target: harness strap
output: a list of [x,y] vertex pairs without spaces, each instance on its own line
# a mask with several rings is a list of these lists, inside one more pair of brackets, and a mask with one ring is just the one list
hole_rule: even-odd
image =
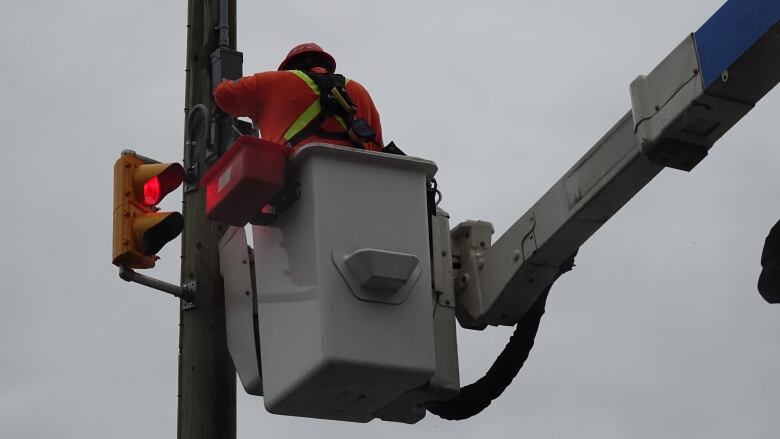
[[[299,143],[306,138],[313,134],[315,134],[320,137],[334,140],[353,141],[347,132],[331,132],[323,129],[321,125],[327,116],[324,112],[320,112],[317,116],[286,141],[289,146],[293,146]],[[354,146],[362,149],[363,145],[354,141]]]
[[[352,140],[347,131],[349,129],[347,123],[343,117],[337,114],[331,114],[331,111],[324,111],[322,104],[322,96],[321,88],[310,75],[303,71],[297,70],[292,70],[291,72],[300,78],[318,97],[290,126],[283,136],[288,146],[293,146],[300,142],[311,135],[316,134],[317,136],[329,139],[345,141],[351,141],[355,147],[363,149],[363,145]],[[328,116],[333,116],[345,131],[342,132],[332,132],[324,130],[321,126]],[[344,79],[344,88],[349,81],[348,79]]]

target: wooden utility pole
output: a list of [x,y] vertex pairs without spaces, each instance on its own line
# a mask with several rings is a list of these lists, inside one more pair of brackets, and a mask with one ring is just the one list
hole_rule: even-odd
[[[183,303],[180,315],[178,422],[177,435],[178,439],[234,439],[236,435],[236,385],[234,368],[227,349],[223,285],[219,270],[218,241],[218,225],[205,218],[205,191],[185,185],[183,208],[185,220],[182,242],[182,284],[195,282],[196,296],[193,306]],[[194,139],[194,143],[185,144],[185,164],[196,165],[195,177],[200,178],[211,163],[207,158],[207,145],[204,124],[206,120],[205,113],[191,117],[192,127],[187,126],[187,117],[196,105],[203,104],[209,109],[213,108],[211,93],[212,88],[210,55],[219,46],[220,2],[227,2],[230,47],[235,48],[236,0],[188,0],[185,112],[185,139]]]

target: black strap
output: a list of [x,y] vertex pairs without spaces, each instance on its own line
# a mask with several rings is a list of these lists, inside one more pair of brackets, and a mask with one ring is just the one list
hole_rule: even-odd
[[406,155],[400,148],[395,145],[394,141],[392,141],[382,149],[381,152],[396,155],[406,156]]
[[352,142],[352,146],[359,149],[364,149],[363,144],[353,141],[347,132],[333,132],[325,130],[321,126],[327,116],[322,112],[300,131],[287,141],[287,146],[294,146],[302,141],[311,135],[316,135],[320,137],[333,140],[346,141]]
[[[320,73],[309,71],[303,71],[316,85],[319,89],[323,112],[339,116],[345,120],[352,118],[356,110],[356,107],[346,91],[346,78],[341,74]],[[345,101],[346,107],[337,100],[335,93],[338,93],[341,98]]]
[[324,121],[326,117],[325,113],[321,111],[317,116],[302,129],[288,140],[287,144],[290,146],[294,146],[312,134],[319,128]]
[[[345,89],[346,81],[344,75],[325,73],[318,73],[304,70],[303,72],[316,84],[319,90],[321,109],[320,113],[302,129],[288,140],[287,145],[294,146],[313,134],[328,139],[351,142],[355,148],[364,149],[362,143],[354,141],[347,132],[334,132],[323,130],[322,125],[328,116],[340,116],[349,130],[354,118],[355,106]],[[334,88],[345,101],[350,110],[341,105],[330,93]]]

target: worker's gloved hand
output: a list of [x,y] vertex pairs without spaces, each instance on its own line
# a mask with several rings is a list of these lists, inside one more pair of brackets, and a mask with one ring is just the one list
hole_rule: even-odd
[[765,241],[761,259],[761,264],[763,268],[758,281],[758,289],[763,298],[770,303],[780,303],[780,220],[771,230]]

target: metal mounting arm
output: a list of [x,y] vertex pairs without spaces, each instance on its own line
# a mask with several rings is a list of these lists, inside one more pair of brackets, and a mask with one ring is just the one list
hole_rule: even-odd
[[179,286],[140,274],[129,268],[124,265],[120,267],[119,275],[124,281],[138,283],[160,291],[166,292],[187,302],[193,302],[195,298],[195,290],[191,285]]
[[631,86],[633,109],[625,115],[492,246],[492,226],[487,222],[469,221],[461,224],[452,231],[453,255],[460,263],[455,282],[459,321],[465,327],[482,328],[486,325],[513,325],[552,281],[559,268],[580,246],[665,167],[690,170],[704,158],[712,145],[744,116],[780,79],[780,3],[776,0],[730,0],[695,33],[689,36],[647,76],[640,76]]

